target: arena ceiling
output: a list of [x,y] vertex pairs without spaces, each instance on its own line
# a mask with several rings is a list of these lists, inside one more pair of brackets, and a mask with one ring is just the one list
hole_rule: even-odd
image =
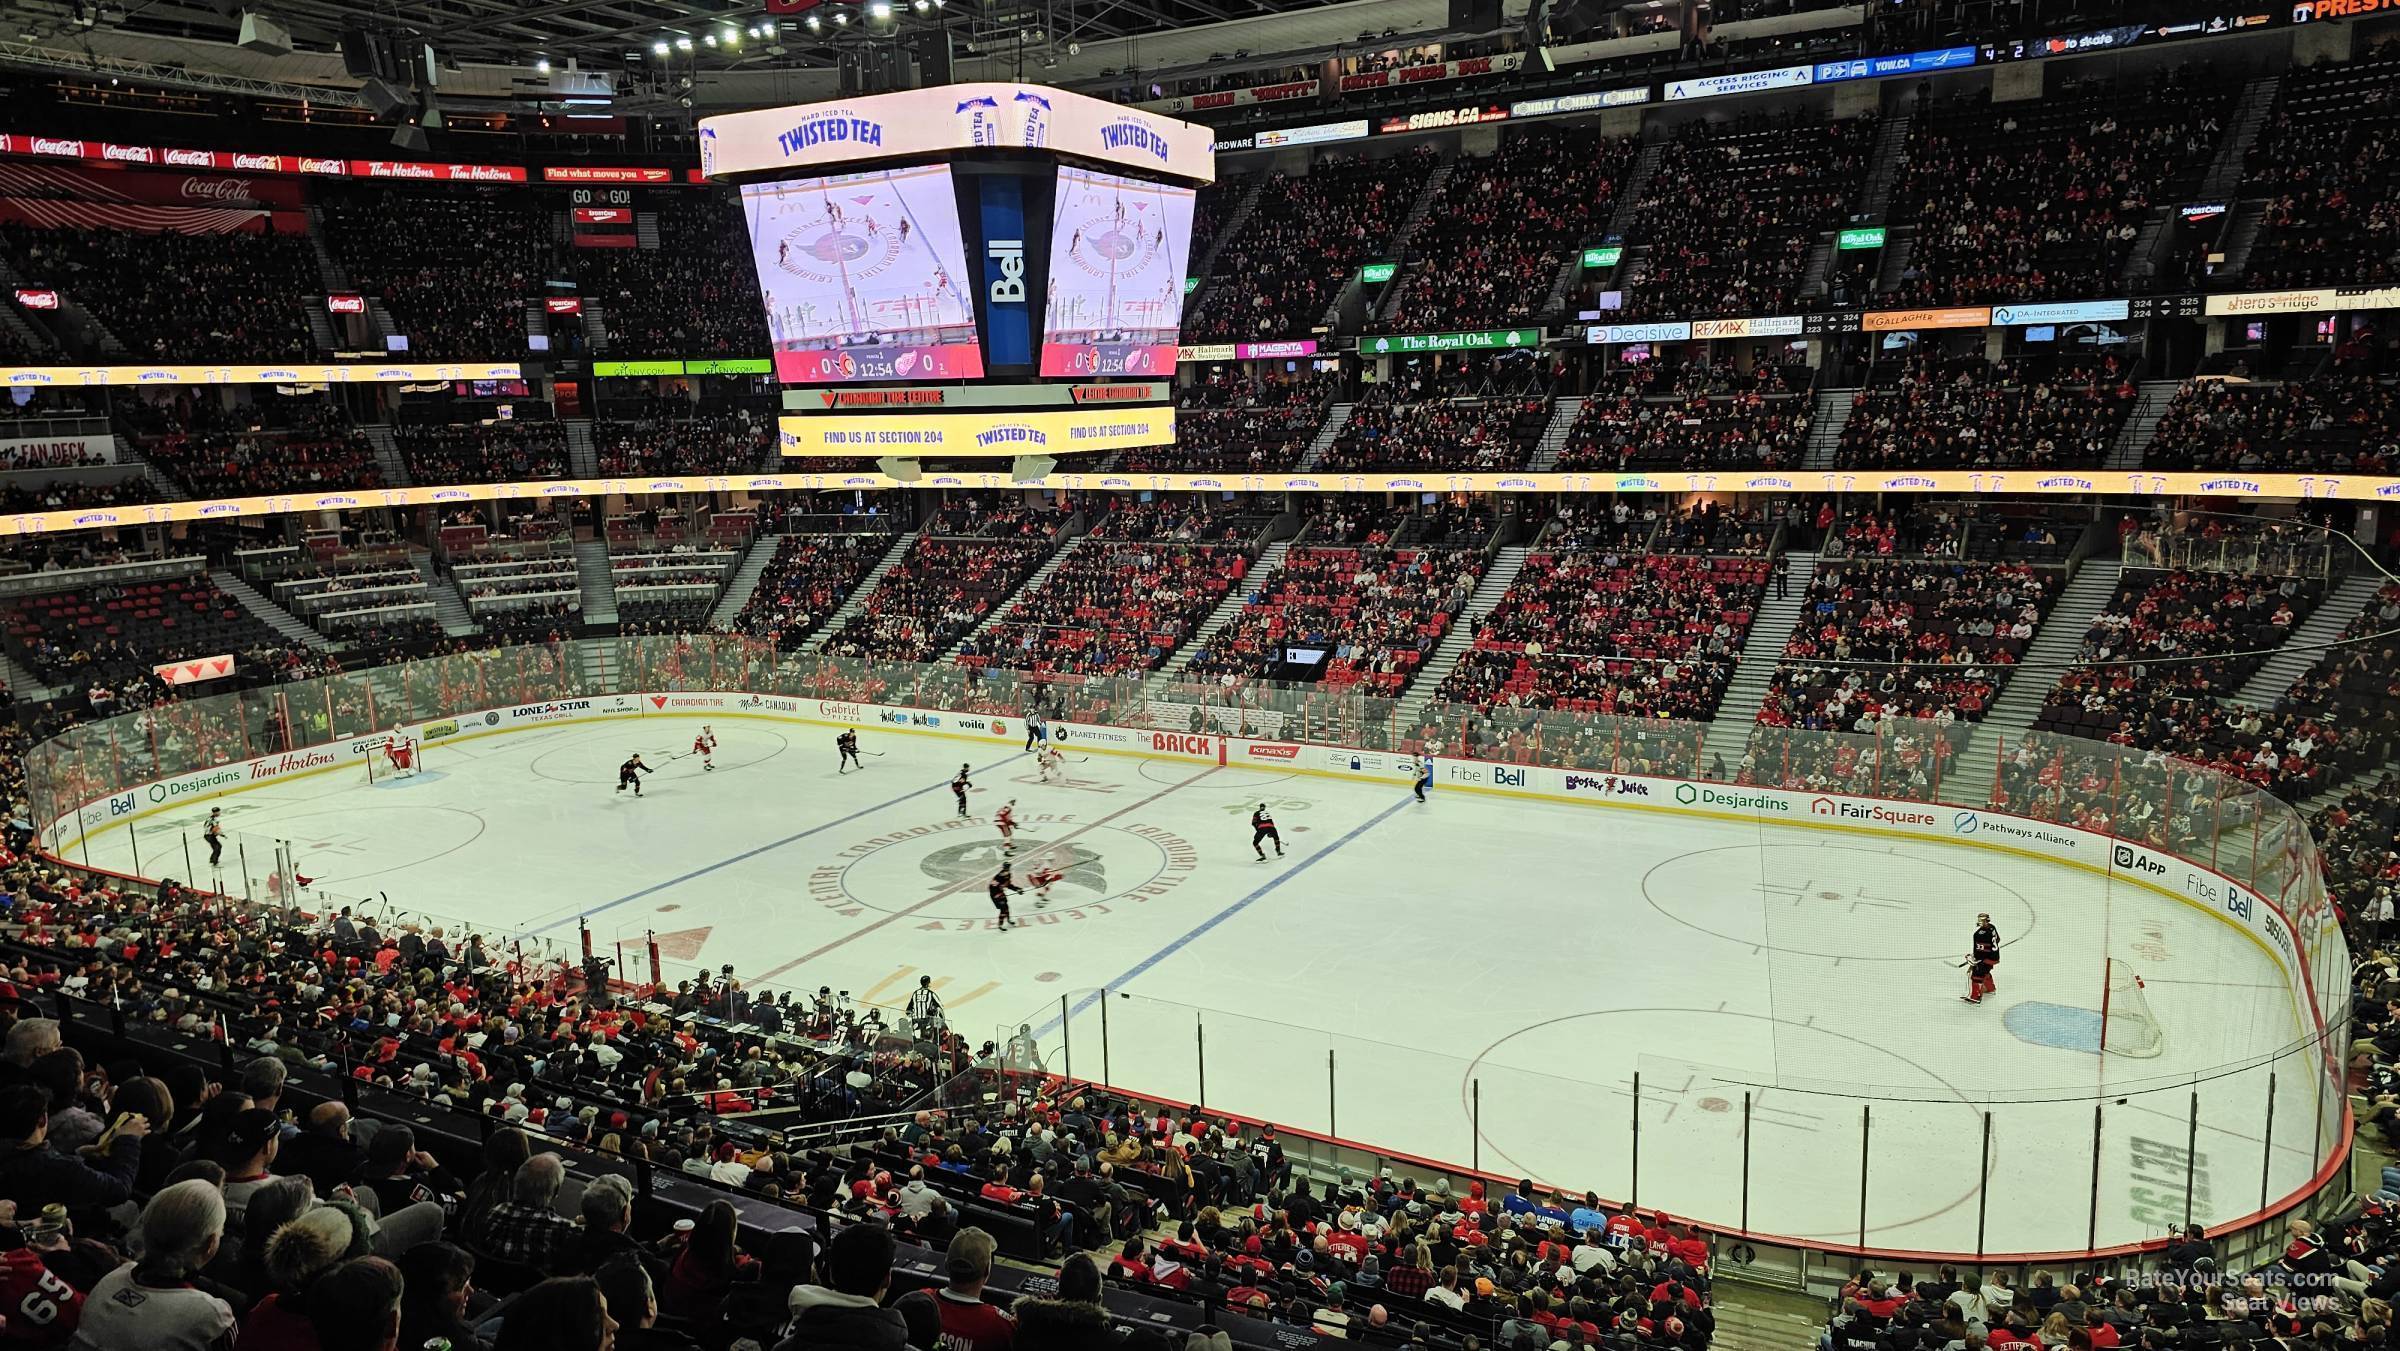
[[[0,33],[0,63],[20,69],[135,62],[235,79],[336,89],[357,84],[343,72],[338,54],[343,33],[364,26],[410,48],[430,43],[451,72],[441,81],[445,95],[473,98],[508,94],[511,80],[495,71],[528,73],[537,59],[599,73],[658,66],[657,42],[674,44],[665,61],[706,84],[742,75],[830,71],[846,46],[895,41],[914,45],[947,32],[961,79],[1014,76],[1068,85],[1108,80],[1129,69],[1153,75],[1194,70],[1237,57],[1261,61],[1285,52],[1301,58],[1373,41],[1438,37],[1446,22],[1445,0],[822,0],[813,28],[798,14],[769,15],[762,0],[394,0],[358,6],[337,0],[258,0],[246,11],[237,0],[16,0]],[[244,12],[260,14],[290,33],[291,54],[239,47]]]

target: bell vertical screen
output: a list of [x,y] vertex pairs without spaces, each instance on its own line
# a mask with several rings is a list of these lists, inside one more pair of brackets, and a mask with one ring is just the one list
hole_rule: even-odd
[[1061,165],[1057,170],[1040,374],[1047,376],[1171,375],[1174,371],[1195,200],[1194,190]]
[[952,176],[946,164],[744,185],[741,191],[779,381],[803,384],[879,380],[973,379],[984,373]]

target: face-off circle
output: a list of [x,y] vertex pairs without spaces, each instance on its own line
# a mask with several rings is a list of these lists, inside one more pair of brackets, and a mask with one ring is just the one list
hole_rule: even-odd
[[[963,820],[913,827],[859,842],[810,872],[805,886],[812,901],[845,916],[862,911],[917,914],[923,929],[980,928],[995,920],[986,889],[1005,860],[1027,894],[1010,897],[1019,919],[1091,919],[1174,892],[1196,869],[1199,851],[1181,836],[1143,824],[1086,828],[1069,817],[1032,813],[1016,836],[1014,853],[1008,852],[986,822]],[[1034,894],[1033,873],[1038,866],[1059,872],[1046,905]]]

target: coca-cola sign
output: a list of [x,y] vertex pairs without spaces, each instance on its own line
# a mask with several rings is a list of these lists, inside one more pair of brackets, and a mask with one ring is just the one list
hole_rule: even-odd
[[34,310],[57,310],[60,305],[59,293],[53,289],[41,289],[22,288],[15,290],[14,295],[17,303],[24,308]]
[[213,169],[217,167],[217,152],[170,148],[161,151],[161,164],[170,167]]
[[223,204],[246,204],[255,200],[248,183],[243,180],[232,178],[215,178],[185,177],[180,184],[181,195],[188,200],[213,202]]
[[103,142],[100,146],[100,158],[105,161],[124,163],[150,164],[156,162],[157,154],[155,149],[150,147]]
[[329,294],[326,299],[329,312],[340,314],[361,314],[366,312],[365,297],[357,294]]
[[85,142],[77,140],[35,137],[29,140],[29,150],[31,154],[81,159],[86,157]]

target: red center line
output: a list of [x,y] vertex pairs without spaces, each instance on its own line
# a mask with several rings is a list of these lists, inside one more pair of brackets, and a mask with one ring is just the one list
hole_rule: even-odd
[[[866,936],[890,924],[920,912],[946,897],[973,886],[988,885],[990,879],[969,878],[949,885],[900,910],[888,913],[884,917],[749,979],[752,984],[762,983],[803,964],[820,958],[855,940]],[[1197,775],[1170,785],[1127,806],[1042,844],[1044,849],[1062,844],[1204,779],[1223,767],[1210,765]]]

